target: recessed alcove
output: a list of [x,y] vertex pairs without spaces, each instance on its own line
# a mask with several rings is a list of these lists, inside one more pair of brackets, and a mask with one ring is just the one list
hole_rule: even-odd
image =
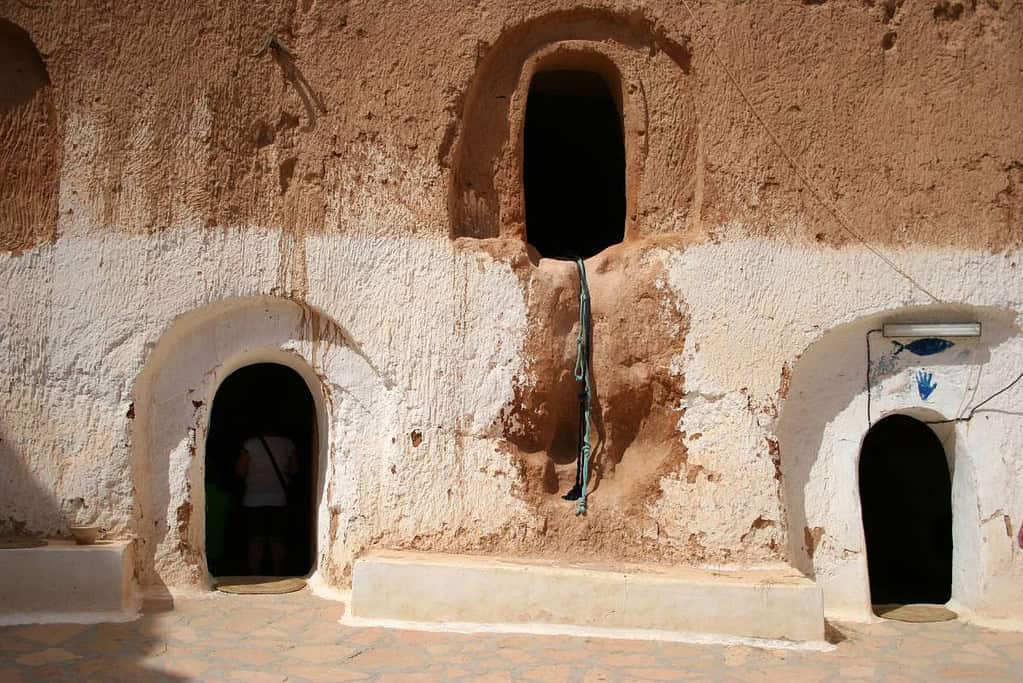
[[[553,245],[551,254],[545,254],[545,224],[564,223],[558,215],[574,214],[573,223],[599,223],[596,236],[587,237],[571,250],[594,253],[609,245],[639,236],[637,224],[643,216],[637,209],[647,162],[649,120],[647,78],[674,77],[671,65],[649,61],[659,39],[625,17],[605,12],[538,18],[508,31],[487,50],[466,93],[462,116],[443,141],[438,158],[452,170],[448,198],[451,238],[513,239],[531,243],[544,255],[561,255],[561,245]],[[582,203],[572,201],[577,187],[595,185],[585,179],[603,171],[605,188],[587,193]],[[555,183],[541,187],[551,157],[560,152],[557,162],[572,169],[569,173],[548,172]],[[580,152],[595,156],[596,163],[584,164]],[[579,138],[586,141],[580,150]],[[688,101],[679,105],[685,111]]]
[[608,85],[598,73],[581,70],[553,70],[537,72],[530,82],[523,131],[523,185],[526,220],[526,239],[545,258],[589,257],[623,240],[626,214],[625,147],[621,113]]
[[21,251],[53,238],[56,227],[60,137],[49,75],[41,55],[28,33],[22,27],[0,18],[0,251]]

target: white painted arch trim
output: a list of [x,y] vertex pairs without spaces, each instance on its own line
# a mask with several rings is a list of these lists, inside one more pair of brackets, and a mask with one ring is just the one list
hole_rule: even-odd
[[304,380],[313,398],[317,423],[316,559],[312,575],[319,573],[330,559],[330,508],[326,485],[331,475],[334,432],[331,400],[325,377],[340,374],[326,369],[337,355],[338,341],[318,339],[312,332],[312,311],[293,301],[277,297],[259,296],[224,300],[181,315],[165,331],[153,349],[133,393],[135,417],[132,433],[132,474],[137,497],[134,525],[138,548],[136,569],[144,585],[208,588],[212,583],[205,561],[205,446],[212,404],[223,380],[240,368],[260,362],[278,363],[295,371]]
[[[864,339],[866,332],[893,318],[932,310],[931,306],[880,313],[828,331],[807,348],[793,365],[789,394],[782,405],[776,428],[781,454],[792,564],[815,578],[823,590],[826,614],[833,619],[873,621],[859,493],[858,467],[862,444],[868,430],[866,407]],[[1023,518],[1023,500],[1014,481],[1013,456],[1023,445],[1018,413],[995,410],[976,416],[972,422],[929,425],[943,445],[952,475],[953,549],[952,605],[962,606],[981,618],[1006,618],[1018,613],[1023,604],[1014,583],[1021,570],[1019,556],[1004,526],[1018,526]],[[954,418],[1016,376],[1023,343],[1015,310],[959,306],[955,312],[967,309],[984,323],[984,336],[978,340],[956,340],[956,346],[940,355],[919,357],[903,354],[873,381],[871,426],[889,415],[903,414],[923,421]],[[933,372],[939,389],[925,400],[919,395],[912,377],[921,369]],[[805,534],[819,527],[824,533],[811,558],[806,549]]]

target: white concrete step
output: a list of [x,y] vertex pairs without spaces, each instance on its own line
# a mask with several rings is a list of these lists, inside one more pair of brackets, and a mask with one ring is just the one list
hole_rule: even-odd
[[352,598],[345,624],[417,627],[430,624],[460,630],[492,630],[529,631],[528,625],[545,632],[560,632],[550,626],[604,630],[609,637],[641,637],[700,640],[710,636],[788,643],[824,644],[824,622],[821,591],[815,583],[797,571],[786,567],[729,571],[647,565],[601,565],[412,552],[376,551],[355,561]]
[[136,612],[136,595],[134,590],[132,545],[130,541],[105,541],[92,545],[77,545],[69,541],[49,541],[45,547],[0,550],[0,624],[59,622],[85,622],[127,619]]

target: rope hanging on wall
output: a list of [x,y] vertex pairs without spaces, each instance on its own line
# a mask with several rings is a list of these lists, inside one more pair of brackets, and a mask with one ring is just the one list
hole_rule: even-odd
[[576,482],[572,489],[562,497],[567,500],[578,500],[576,514],[581,515],[586,514],[586,501],[589,477],[589,465],[591,452],[590,439],[590,424],[592,393],[590,362],[591,335],[590,300],[584,262],[580,257],[575,257],[580,282],[579,299],[579,326],[577,338],[577,358],[573,376],[580,385],[579,399],[580,403],[579,442],[579,450],[577,460]]

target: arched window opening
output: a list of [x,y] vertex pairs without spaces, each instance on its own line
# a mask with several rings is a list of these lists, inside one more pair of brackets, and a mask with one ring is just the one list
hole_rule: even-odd
[[861,504],[867,554],[871,599],[872,604],[945,603],[951,597],[952,555],[951,479],[942,443],[926,424],[905,415],[894,415],[882,419],[869,430],[862,447],[859,470]]
[[617,105],[604,79],[594,72],[574,70],[554,70],[535,73],[530,84],[525,116],[523,174],[527,240],[543,257],[562,258],[577,256],[587,258],[623,240],[626,213],[625,152],[622,119]]
[[317,439],[314,400],[303,378],[291,368],[271,362],[246,366],[229,375],[219,387],[212,406],[206,448],[206,547],[208,568],[213,576],[302,576],[310,573],[315,561],[315,497]]

